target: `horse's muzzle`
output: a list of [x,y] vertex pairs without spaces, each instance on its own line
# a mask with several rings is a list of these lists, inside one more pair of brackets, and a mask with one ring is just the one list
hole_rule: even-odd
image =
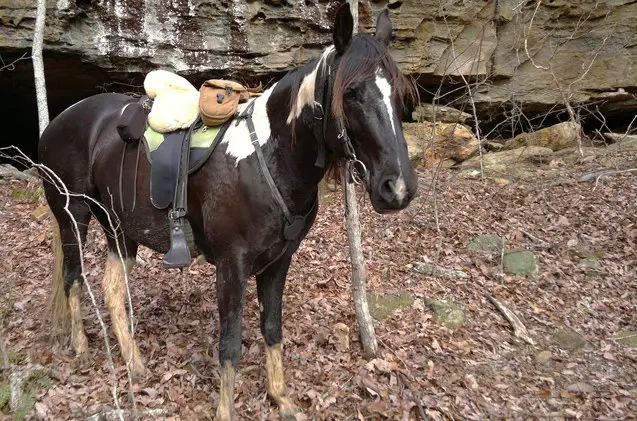
[[380,213],[387,213],[401,210],[407,207],[415,195],[416,192],[415,183],[409,183],[402,175],[397,177],[393,176],[384,178],[377,184],[376,191],[372,193],[371,198],[374,209]]

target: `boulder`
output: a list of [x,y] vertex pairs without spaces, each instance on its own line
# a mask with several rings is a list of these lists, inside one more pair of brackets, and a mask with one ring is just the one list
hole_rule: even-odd
[[625,347],[637,349],[637,331],[632,331],[626,330],[618,333],[612,338]]
[[503,257],[503,268],[505,273],[516,275],[532,275],[539,272],[539,265],[537,256],[533,252],[526,250],[520,251],[513,251],[505,253]]
[[[484,153],[482,158],[485,174],[492,176],[504,175],[525,178],[533,176],[533,168],[538,164],[549,163],[553,155],[553,151],[549,148],[536,146],[530,146],[516,149],[489,153]],[[475,156],[459,164],[464,174],[474,173],[480,169],[480,156]]]
[[430,104],[428,103],[422,103],[416,107],[412,113],[412,119],[417,122],[427,121],[431,122],[452,123],[465,123],[473,117],[472,115],[461,111],[451,107]]
[[624,137],[624,136],[616,138],[616,142],[608,146],[609,151],[614,152],[622,152],[637,151],[637,135],[629,135]]
[[523,133],[505,142],[504,149],[508,150],[526,146],[537,146],[549,148],[553,151],[557,151],[568,148],[577,146],[580,139],[581,129],[580,125],[569,121],[541,129],[534,132],[527,133]]
[[434,312],[434,320],[439,323],[451,329],[457,328],[466,323],[467,319],[461,307],[457,304],[447,300],[436,300],[427,302],[427,306]]
[[427,121],[418,123],[407,123],[403,124],[403,128],[409,151],[410,159],[417,161],[422,161],[427,165],[432,165],[445,159],[449,159],[457,163],[465,160],[477,151],[478,145],[478,141],[475,135],[466,126],[458,124],[442,123],[432,123]]
[[504,239],[496,235],[486,234],[484,235],[480,235],[472,239],[470,243],[466,246],[467,251],[472,252],[493,252],[495,251],[500,252],[504,244]]
[[561,348],[567,350],[573,351],[582,348],[586,345],[586,340],[578,333],[572,330],[568,329],[559,329],[554,331],[552,337],[553,341]]

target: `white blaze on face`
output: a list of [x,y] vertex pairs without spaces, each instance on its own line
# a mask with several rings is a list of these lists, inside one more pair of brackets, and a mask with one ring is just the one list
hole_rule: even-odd
[[391,123],[392,129],[395,137],[396,137],[395,116],[391,99],[391,86],[379,69],[376,73],[376,77],[375,82],[380,91],[382,95],[382,100],[388,114],[388,118]]
[[[375,82],[382,95],[382,102],[387,112],[387,117],[391,125],[397,148],[396,151],[398,153],[401,147],[399,143],[397,132],[397,126],[399,125],[395,111],[394,111],[391,98],[392,88],[386,77],[385,77],[380,69],[377,70]],[[406,197],[406,185],[402,173],[402,167],[400,157],[396,156],[398,166],[400,173],[394,185],[394,191],[396,195],[396,199],[400,202]]]
[[[234,120],[228,128],[221,143],[227,145],[226,154],[236,159],[235,166],[238,166],[239,161],[249,156],[255,152],[255,148],[252,144],[249,131],[245,119],[240,119],[238,126]],[[266,108],[267,101],[276,85],[275,84],[254,100],[254,105],[252,117],[259,143],[262,146],[266,144],[270,137],[271,130]],[[247,107],[250,102],[240,105],[239,112],[243,111]]]

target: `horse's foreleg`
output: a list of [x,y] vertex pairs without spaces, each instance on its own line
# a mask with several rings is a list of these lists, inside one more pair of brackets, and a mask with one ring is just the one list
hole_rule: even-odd
[[246,282],[248,277],[244,269],[235,264],[222,264],[218,267],[216,284],[217,288],[217,297],[220,319],[220,334],[219,355],[221,374],[220,396],[215,419],[222,421],[235,420],[234,401],[234,387],[236,370],[241,356],[241,342],[242,320]]
[[281,329],[282,297],[286,278],[290,262],[289,258],[283,257],[280,261],[276,262],[263,273],[257,276],[257,285],[261,325],[261,330],[265,340],[266,354],[267,390],[270,397],[276,402],[279,407],[280,414],[283,419],[295,419],[295,414],[298,410],[288,395],[285,381],[281,351],[281,340],[282,336]]
[[[126,289],[124,275],[124,268],[120,259],[116,254],[109,252],[108,255],[102,284],[105,296],[105,301],[111,317],[111,322],[119,343],[121,354],[126,363],[130,368],[133,377],[143,377],[146,372],[145,367],[142,361],[138,347],[131,335],[128,318],[126,314]],[[133,266],[135,260],[125,259],[126,269],[129,274]]]

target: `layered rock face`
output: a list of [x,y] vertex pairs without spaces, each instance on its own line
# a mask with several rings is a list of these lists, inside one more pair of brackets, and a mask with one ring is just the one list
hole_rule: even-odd
[[[456,89],[467,83],[476,88],[472,96],[481,117],[501,119],[520,111],[532,117],[567,101],[573,104],[595,104],[603,112],[635,112],[637,103],[633,95],[637,90],[637,2],[630,0],[545,0],[466,0],[458,1],[425,0],[379,1],[359,0],[361,31],[371,30],[379,10],[388,6],[395,30],[392,52],[402,69],[428,88],[441,84],[444,95],[438,102],[470,110],[466,89]],[[313,56],[332,40],[330,30],[333,14],[340,1],[306,0],[58,0],[49,2],[45,40],[45,51],[75,55],[108,71],[144,73],[157,67],[202,77],[211,74],[240,78],[255,76],[262,78],[275,77]],[[0,48],[17,51],[30,49],[35,14],[35,2],[31,0],[6,0],[0,3]],[[423,91],[426,100],[434,99]]]

